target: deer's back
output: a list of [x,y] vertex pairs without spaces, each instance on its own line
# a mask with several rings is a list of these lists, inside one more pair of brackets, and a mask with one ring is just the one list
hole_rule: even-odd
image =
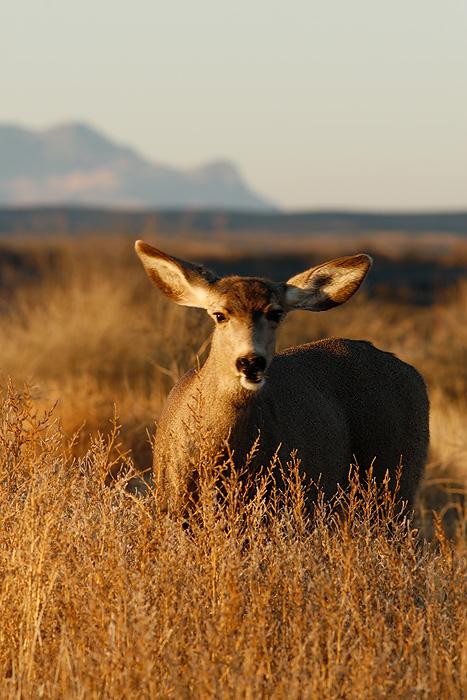
[[[429,403],[425,384],[420,374],[412,367],[391,354],[377,349],[370,342],[341,339],[328,339],[286,350],[275,357],[270,369],[268,388],[277,401],[282,401],[282,410],[295,422],[307,429],[309,423],[303,416],[310,396],[319,403],[319,397],[332,405],[342,421],[341,436],[349,441],[350,461],[355,461],[366,470],[373,462],[375,477],[381,482],[387,470],[394,477],[399,461],[403,466],[401,488],[402,496],[411,502],[423,470],[429,441]],[[304,461],[316,459],[311,446],[304,445]],[[333,440],[340,440],[340,435],[334,435]]]

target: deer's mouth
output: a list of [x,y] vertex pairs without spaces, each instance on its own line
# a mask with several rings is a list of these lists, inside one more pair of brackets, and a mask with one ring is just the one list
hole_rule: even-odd
[[252,391],[256,391],[260,389],[265,383],[266,379],[264,374],[242,374],[240,378],[240,382],[243,388]]
[[241,385],[246,389],[255,391],[262,387],[265,381],[266,359],[261,355],[250,354],[237,359],[236,365],[240,378]]

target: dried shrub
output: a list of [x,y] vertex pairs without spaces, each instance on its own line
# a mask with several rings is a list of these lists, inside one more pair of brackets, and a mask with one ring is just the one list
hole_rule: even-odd
[[[311,515],[306,513],[296,459],[285,470],[286,490],[267,502],[263,483],[245,500],[239,477],[232,470],[219,493],[217,478],[207,479],[201,492],[200,513],[187,531],[181,521],[160,514],[151,489],[138,499],[126,490],[133,473],[130,459],[121,450],[116,417],[107,435],[99,434],[83,457],[75,458],[50,408],[44,412],[29,390],[15,391],[11,385],[5,389],[1,405],[0,450],[0,597],[2,613],[0,627],[0,692],[2,697],[43,698],[179,698],[194,697],[347,698],[378,697],[463,698],[467,692],[466,541],[461,532],[456,547],[447,539],[438,517],[434,544],[428,545],[407,520],[396,515],[397,498],[356,473],[348,490],[330,504],[318,499]],[[116,461],[121,463],[120,476],[107,486],[107,473]]]

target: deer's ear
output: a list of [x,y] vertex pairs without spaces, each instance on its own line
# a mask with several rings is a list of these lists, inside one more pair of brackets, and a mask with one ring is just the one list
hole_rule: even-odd
[[142,241],[136,241],[135,248],[136,252],[140,258],[148,275],[157,288],[173,301],[181,305],[203,308],[207,308],[208,295],[212,284],[218,279],[216,275],[203,267],[165,254]]
[[344,303],[355,293],[361,284],[372,264],[372,259],[367,255],[361,254],[356,256],[337,259],[318,266],[292,277],[286,284],[286,306],[289,311],[299,309],[315,311],[322,311]]

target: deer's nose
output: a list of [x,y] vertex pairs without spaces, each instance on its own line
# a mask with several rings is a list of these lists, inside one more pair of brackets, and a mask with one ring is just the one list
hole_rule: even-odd
[[253,381],[258,381],[259,377],[264,371],[266,367],[266,362],[265,357],[254,355],[252,356],[239,357],[236,362],[236,366],[239,372],[240,372]]

